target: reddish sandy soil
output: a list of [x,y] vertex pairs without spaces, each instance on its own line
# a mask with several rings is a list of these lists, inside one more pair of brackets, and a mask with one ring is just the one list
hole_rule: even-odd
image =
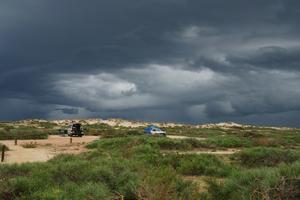
[[168,150],[163,150],[160,152],[165,153],[170,153],[187,154],[206,154],[223,155],[229,155],[237,152],[241,150],[240,149],[236,149],[231,148],[223,150],[218,150],[202,149],[197,149],[189,151],[184,151]]
[[193,137],[184,136],[174,135],[167,135],[168,138],[175,139],[190,139],[191,138],[199,140],[204,140],[207,138]]
[[[227,155],[232,154],[241,150],[233,148],[227,148],[229,149],[221,150],[203,149],[197,149],[190,151],[176,151],[164,150],[161,152],[169,153],[173,153],[175,152],[179,154],[210,154],[223,155]],[[187,139],[191,138],[199,140],[204,140],[207,138],[193,137],[183,136],[173,135],[169,135],[166,137],[173,139]]]
[[[2,140],[1,143],[6,145],[10,150],[5,153],[4,163],[13,163],[36,162],[42,162],[46,161],[59,154],[64,153],[76,154],[88,151],[84,146],[88,143],[100,138],[95,136],[72,137],[72,144],[70,144],[70,137],[65,137],[54,135],[48,137],[48,139],[40,140],[18,140],[18,144],[14,145],[14,140]],[[25,148],[21,145],[27,144],[32,142],[38,145],[34,148]]]

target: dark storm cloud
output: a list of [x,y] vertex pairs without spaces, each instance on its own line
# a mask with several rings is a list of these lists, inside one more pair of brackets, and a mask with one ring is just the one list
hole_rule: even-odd
[[255,51],[245,55],[236,55],[230,56],[226,59],[232,63],[239,65],[254,67],[265,68],[275,69],[290,70],[300,70],[300,48],[293,48],[289,49],[277,46],[265,46],[267,47],[262,47],[256,50]]
[[[81,1],[62,1],[58,2],[50,1],[28,1],[32,3],[9,2],[4,4],[2,17],[2,29],[3,45],[5,49],[2,54],[2,67],[21,67],[47,65],[51,65],[51,67],[44,67],[49,71],[66,71],[64,66],[67,66],[68,70],[93,70],[95,67],[110,68],[106,65],[123,65],[127,63],[141,62],[145,59],[151,59],[151,55],[155,57],[161,55],[150,49],[155,48],[164,48],[164,41],[160,40],[160,35],[166,30],[176,24],[176,20],[168,20],[168,14],[176,15],[176,10],[180,10],[180,4],[172,1],[167,1],[163,4],[158,1],[139,1],[135,0],[125,1],[113,1],[89,1],[89,3],[84,3]],[[166,13],[165,8],[169,8],[170,13]],[[166,22],[164,23],[159,23],[158,19]],[[81,69],[83,64],[85,69]]]
[[57,110],[61,110],[63,113],[68,114],[78,114],[79,112],[79,110],[78,109],[70,108],[62,108],[60,109],[55,109]]
[[[264,121],[269,124],[297,125],[291,116],[299,118],[300,100],[300,42],[299,33],[300,2],[295,0],[242,1],[238,0],[221,1],[217,0],[115,0],[89,1],[71,0],[52,1],[48,0],[8,1],[0,0],[0,81],[1,119],[18,119],[26,117],[54,118],[83,117],[122,117],[146,120],[156,120],[194,122],[203,122],[232,120],[250,123],[256,123]],[[276,119],[276,115],[283,119],[282,123]]]

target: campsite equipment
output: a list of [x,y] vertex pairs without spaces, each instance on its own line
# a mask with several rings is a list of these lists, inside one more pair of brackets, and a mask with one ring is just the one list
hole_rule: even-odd
[[151,126],[146,127],[144,130],[145,133],[151,135],[157,135],[166,136],[166,132],[162,130],[158,127],[153,125],[149,125]]

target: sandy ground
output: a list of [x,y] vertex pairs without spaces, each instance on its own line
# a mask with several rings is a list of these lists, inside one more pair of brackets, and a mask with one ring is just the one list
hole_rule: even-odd
[[[164,150],[161,152],[168,153],[173,153],[175,152],[179,154],[207,154],[224,155],[229,155],[234,153],[240,151],[239,149],[229,148],[228,149],[222,150],[198,149],[190,151],[176,151]],[[166,137],[173,139],[187,139],[191,138],[199,140],[204,140],[207,138],[193,137],[183,136],[173,135],[169,135]]]
[[191,139],[189,138],[200,140],[204,140],[207,138],[193,137],[184,136],[174,135],[167,135],[168,138],[175,139]]
[[[82,152],[89,151],[84,147],[84,145],[95,140],[100,138],[95,136],[72,137],[72,144],[70,144],[70,137],[65,137],[54,135],[48,137],[48,139],[40,140],[18,140],[18,144],[14,146],[14,140],[2,140],[1,143],[6,145],[10,150],[5,153],[5,158],[3,163],[13,163],[36,162],[42,162],[46,161],[50,159],[56,155],[63,153],[77,154]],[[21,145],[28,143],[32,142],[37,144],[36,148],[25,148]]]
[[[204,180],[212,178],[212,177],[209,176],[182,176],[183,179],[189,181],[193,182],[194,183],[198,186],[198,192],[207,192],[208,186],[207,182]],[[219,183],[222,183],[226,180],[223,178],[219,178],[213,177],[214,178],[213,179]]]
[[166,153],[170,153],[187,154],[206,154],[223,155],[229,155],[237,152],[241,150],[239,149],[229,149],[231,148],[224,150],[207,150],[201,149],[189,151],[180,151],[168,150],[164,150],[160,152]]

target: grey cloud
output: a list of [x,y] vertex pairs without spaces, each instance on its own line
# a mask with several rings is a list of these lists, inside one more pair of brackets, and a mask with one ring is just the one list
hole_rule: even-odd
[[61,110],[63,113],[68,114],[78,114],[79,112],[79,110],[74,108],[62,108],[58,109],[55,110]]
[[234,65],[255,67],[264,68],[276,69],[285,70],[299,70],[300,68],[300,46],[296,48],[287,49],[287,48],[276,46],[265,46],[267,47],[263,47],[259,48],[253,52],[251,52],[245,55],[232,55],[227,57],[228,61]]
[[[261,1],[231,0],[227,1],[211,0],[129,0],[125,1],[117,0],[90,1],[70,0],[53,1],[47,0],[36,1],[32,0],[22,2],[13,0],[8,1],[0,0],[0,103],[2,110],[0,119],[75,117],[122,117],[145,120],[182,121],[190,123],[224,121],[232,120],[240,122],[273,124],[278,125],[298,125],[292,117],[299,117],[299,84],[300,47],[299,10],[300,2],[296,0],[271,0]],[[284,119],[281,123],[277,118]]]

